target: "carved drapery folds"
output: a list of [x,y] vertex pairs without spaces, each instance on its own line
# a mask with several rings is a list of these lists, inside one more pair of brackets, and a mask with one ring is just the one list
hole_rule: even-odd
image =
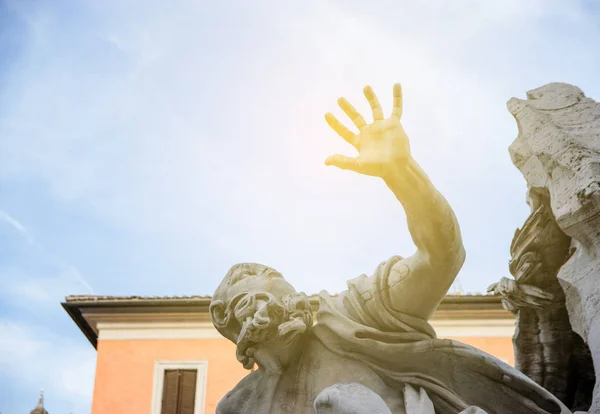
[[490,289],[502,295],[503,306],[516,315],[517,325],[513,340],[515,351],[516,367],[539,384],[550,391],[573,410],[588,410],[590,403],[594,379],[589,349],[572,329],[570,324],[563,291],[556,277],[557,272],[567,259],[570,252],[570,238],[561,231],[547,206],[548,198],[532,191],[529,201],[533,211],[521,229],[517,230],[511,244],[511,259],[509,263],[509,269],[514,279],[503,278]]

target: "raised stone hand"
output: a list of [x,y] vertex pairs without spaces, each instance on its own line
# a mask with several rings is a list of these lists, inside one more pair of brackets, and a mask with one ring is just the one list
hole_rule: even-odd
[[402,111],[402,93],[400,84],[395,84],[393,90],[394,101],[392,113],[389,118],[385,118],[381,106],[377,97],[370,86],[364,87],[364,93],[372,109],[373,117],[373,122],[369,125],[356,109],[344,98],[339,98],[338,103],[342,109],[350,118],[359,131],[357,134],[345,127],[331,112],[325,115],[326,120],[333,130],[357,149],[358,155],[354,158],[338,154],[328,157],[324,163],[343,169],[351,170],[362,174],[386,178],[404,164],[410,156],[410,150],[408,138],[400,122]]

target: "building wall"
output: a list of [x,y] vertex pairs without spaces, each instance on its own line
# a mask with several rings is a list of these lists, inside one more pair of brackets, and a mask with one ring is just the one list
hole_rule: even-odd
[[206,413],[214,413],[216,405],[223,395],[235,385],[247,372],[236,360],[234,344],[225,339],[178,339],[176,340],[99,340],[97,348],[97,364],[92,409],[92,414],[145,414],[151,412],[155,362],[167,360],[175,361],[196,360],[208,361],[206,395]]
[[[149,339],[99,340],[97,348],[97,363],[92,410],[92,414],[141,414],[150,413],[151,409],[154,378],[155,361],[168,361],[202,360],[207,361],[206,414],[214,413],[217,404],[224,394],[234,386],[248,372],[236,361],[234,344],[223,338],[217,339]],[[510,337],[455,337],[451,338],[474,346],[513,365],[514,361],[512,342]]]
[[453,339],[473,346],[513,366],[514,366],[514,352],[512,340],[512,337],[450,337],[447,339]]

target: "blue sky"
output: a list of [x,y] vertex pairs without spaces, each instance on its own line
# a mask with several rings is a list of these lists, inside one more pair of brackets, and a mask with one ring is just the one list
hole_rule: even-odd
[[571,82],[596,99],[600,98],[600,3],[596,1],[548,0],[456,1],[379,1],[376,7],[357,1],[286,2],[204,1],[31,1],[0,1],[0,414],[18,414],[34,408],[40,388],[45,388],[47,407],[53,413],[89,413],[96,353],[58,303],[68,294],[210,295],[228,268],[239,261],[263,262],[279,269],[302,292],[341,291],[347,279],[372,271],[379,262],[395,254],[410,255],[414,249],[398,202],[379,180],[325,167],[322,160],[334,153],[353,154],[350,148],[328,128],[322,116],[329,111],[341,115],[335,100],[342,94],[369,116],[361,88],[370,83],[389,112],[393,82],[404,84],[404,123],[415,157],[453,206],[462,228],[468,258],[459,278],[465,291],[481,291],[507,273],[508,247],[513,234],[528,214],[524,181],[511,163],[506,149],[517,134],[516,124],[504,106],[507,99],[551,81]]

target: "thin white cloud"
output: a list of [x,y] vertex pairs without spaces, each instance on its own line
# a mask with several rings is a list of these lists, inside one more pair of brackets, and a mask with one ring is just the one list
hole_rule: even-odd
[[[5,279],[4,288],[4,293],[11,296],[11,292],[17,294],[16,299],[21,299],[19,292],[23,295],[34,295],[31,297],[52,297],[57,300],[57,295],[52,295],[51,292],[61,292],[59,298],[69,291],[64,287],[73,288],[76,286],[84,288],[88,293],[93,294],[93,289],[78,270],[63,259],[49,251],[34,238],[21,222],[9,214],[5,211],[0,209],[0,221],[7,223],[18,232],[19,236],[25,240],[31,247],[35,254],[43,257],[56,265],[61,269],[59,275],[55,277],[48,276],[33,278],[29,275],[19,274],[19,271],[13,271],[12,274],[4,274],[0,273],[0,278]],[[7,243],[10,239],[10,236],[5,233],[4,238]]]
[[0,220],[1,220],[9,224],[31,243],[33,243],[33,239],[22,224],[11,216],[6,212],[0,209]]

